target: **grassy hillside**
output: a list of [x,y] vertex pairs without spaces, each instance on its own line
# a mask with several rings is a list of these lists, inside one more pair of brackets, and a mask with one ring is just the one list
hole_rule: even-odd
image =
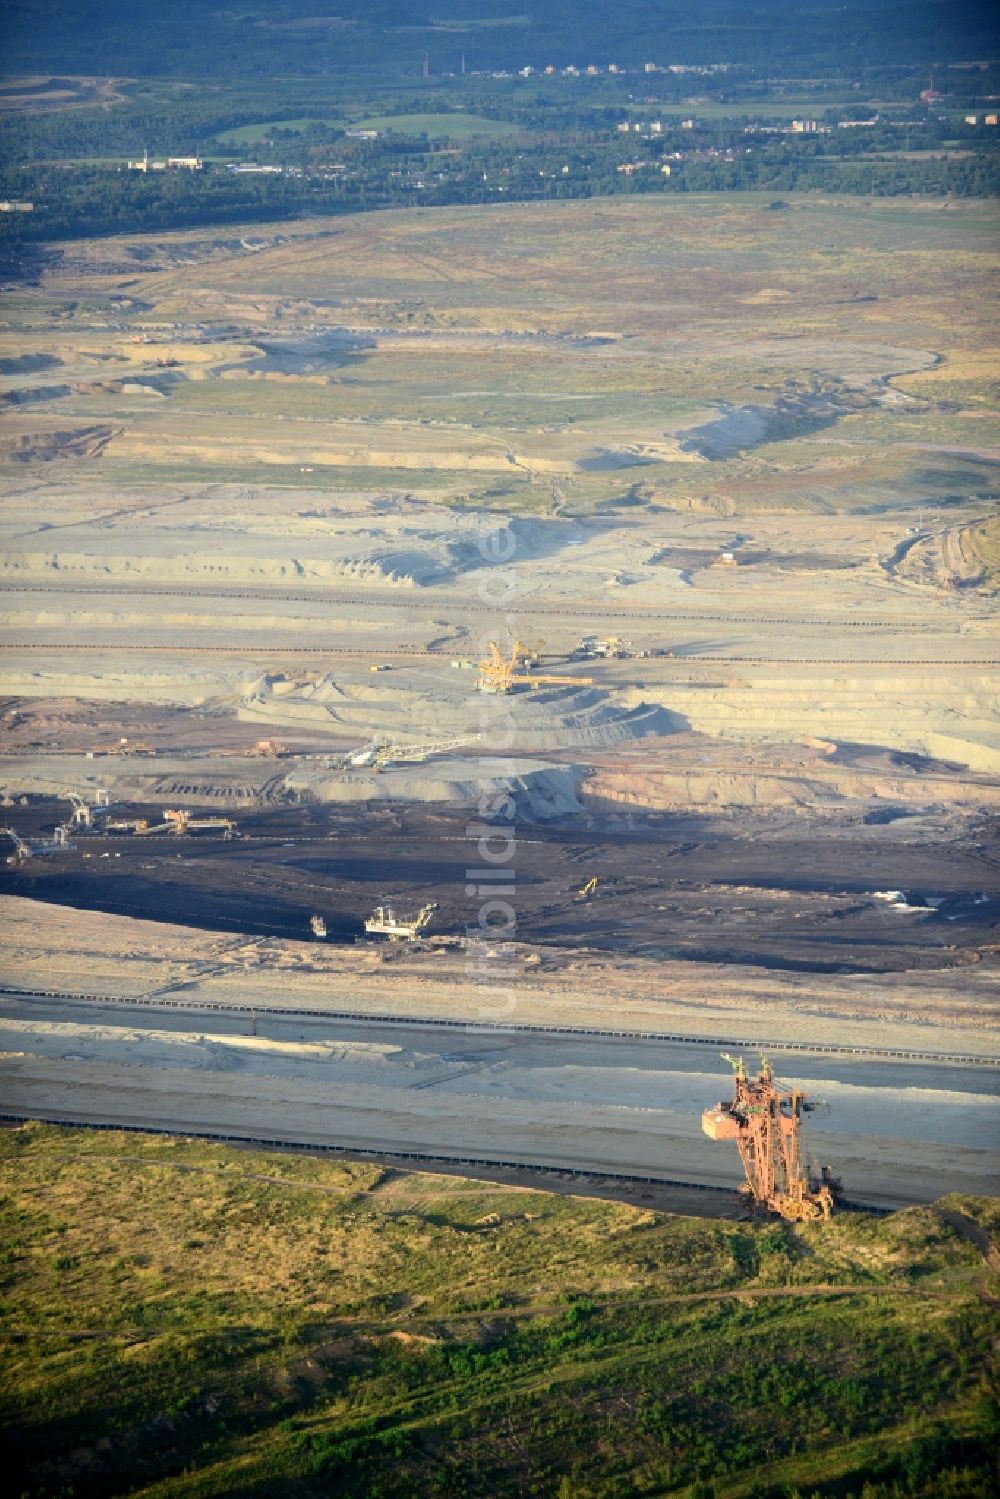
[[968,1233],[997,1227],[997,1205],[966,1199],[877,1219],[844,1213],[826,1228],[745,1225],[678,1218],[625,1206],[345,1162],[254,1154],[192,1141],[30,1126],[3,1132],[4,1312],[3,1419],[13,1439],[14,1492],[26,1495],[433,1495],[566,1495],[679,1494],[693,1496],[855,1495],[942,1495],[987,1496],[997,1408],[988,1387],[995,1279]]

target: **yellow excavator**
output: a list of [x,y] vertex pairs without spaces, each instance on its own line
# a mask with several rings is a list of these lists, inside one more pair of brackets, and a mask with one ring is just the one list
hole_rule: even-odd
[[597,890],[599,882],[598,877],[594,876],[586,884],[577,891],[577,900],[588,900]]
[[517,686],[527,686],[533,689],[547,685],[593,685],[593,678],[576,676],[530,673],[526,670],[537,657],[537,649],[525,646],[520,640],[515,640],[509,658],[504,655],[496,642],[488,641],[488,654],[480,663],[479,690],[487,693],[504,694],[512,692]]

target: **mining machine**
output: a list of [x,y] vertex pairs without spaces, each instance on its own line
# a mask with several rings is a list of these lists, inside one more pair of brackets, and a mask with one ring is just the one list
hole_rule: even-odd
[[237,824],[231,819],[219,816],[198,817],[185,810],[165,809],[163,814],[170,831],[176,834],[221,833],[225,840],[232,840],[240,836]]
[[634,652],[633,642],[616,636],[609,636],[596,642],[594,653],[597,657],[605,659],[628,659]]
[[426,762],[430,756],[444,754],[479,740],[483,737],[479,733],[445,740],[433,741],[421,744],[403,745],[393,741],[383,742],[375,752],[371,762],[372,768],[378,773],[391,764],[414,764]]
[[75,847],[69,840],[68,825],[61,825],[55,829],[52,838],[34,838],[29,841],[10,826],[0,827],[0,835],[6,834],[14,843],[14,853],[7,857],[7,863],[19,865],[34,856],[48,855],[63,849]]
[[143,740],[132,740],[122,736],[119,740],[106,744],[93,745],[87,753],[88,758],[99,756],[119,756],[126,757],[131,756],[154,757],[157,752],[156,747]]
[[158,832],[169,830],[170,824],[162,823],[151,829],[148,818],[140,818],[130,819],[116,818],[107,820],[104,824],[104,831],[109,835],[144,835],[152,831]]
[[571,653],[570,659],[597,659],[614,660],[627,659],[637,654],[632,641],[616,636],[610,636],[600,639],[595,636],[582,636],[578,641],[576,646]]
[[325,939],[327,935],[327,927],[326,922],[323,916],[319,914],[313,914],[310,918],[310,926],[313,936],[319,940]]
[[84,799],[74,792],[64,792],[62,799],[69,801],[73,807],[73,811],[70,817],[70,822],[73,827],[84,829],[90,829],[93,825],[93,816],[91,807]]
[[430,902],[424,905],[416,915],[409,917],[398,915],[390,902],[376,907],[373,915],[367,918],[364,924],[365,932],[370,936],[385,936],[391,941],[415,941],[429,923],[438,906],[436,902]]
[[825,1181],[813,1189],[803,1170],[799,1141],[802,1114],[809,1109],[805,1093],[797,1088],[784,1089],[776,1083],[770,1061],[762,1054],[759,1072],[751,1078],[742,1059],[722,1054],[734,1071],[734,1090],[731,1102],[721,1102],[702,1114],[702,1131],[713,1140],[736,1140],[741,1158],[752,1212],[772,1214],[794,1222],[830,1217],[834,1198]]
[[479,663],[480,673],[478,687],[480,691],[497,694],[508,694],[518,686],[527,686],[533,689],[548,685],[593,685],[593,678],[530,672],[525,669],[537,658],[537,652],[515,639],[509,659],[502,652],[496,642],[488,641],[488,655]]
[[12,827],[0,827],[0,835],[6,835],[11,839],[14,845],[14,853],[8,856],[7,860],[8,864],[20,864],[32,856],[35,851],[31,845]]
[[109,813],[111,802],[110,793],[104,788],[96,788],[93,802],[88,802],[85,797],[72,790],[61,793],[61,799],[70,802],[73,808],[69,821],[70,827],[76,830],[92,830],[95,825],[95,816]]
[[252,746],[241,752],[244,758],[257,758],[274,759],[285,758],[291,753],[287,745],[282,741],[275,739],[260,739]]
[[346,764],[352,768],[364,768],[371,767],[382,750],[388,745],[389,741],[381,738],[376,738],[368,745],[357,751],[350,754]]

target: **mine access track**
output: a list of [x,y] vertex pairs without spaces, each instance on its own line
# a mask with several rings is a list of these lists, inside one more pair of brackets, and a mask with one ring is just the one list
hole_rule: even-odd
[[[725,623],[884,629],[908,632],[925,627],[920,620],[864,618],[846,618],[839,615],[805,616],[738,615],[729,613],[666,611],[636,603],[628,610],[616,609],[587,601],[575,606],[554,607],[523,601],[518,606],[518,614],[578,620],[582,616],[613,620]],[[76,584],[68,580],[61,584],[1,583],[0,588],[7,592],[48,593],[76,593],[125,598],[154,597],[235,601],[320,603],[329,606],[373,607],[409,610],[414,605],[412,600],[373,595],[355,596],[317,590],[311,592],[210,589]],[[453,599],[440,605],[459,612],[497,614],[496,607],[482,602]],[[438,601],[432,598],[423,602],[437,608]]]
[[0,999],[46,999],[203,1013],[237,1014],[329,1020],[347,1020],[361,1024],[406,1026],[416,1028],[433,1027],[460,1031],[465,1035],[514,1035],[521,1034],[656,1041],[696,1046],[862,1057],[1000,1067],[1000,1056],[940,1052],[911,1049],[796,1042],[729,1036],[692,1036],[687,1034],[616,1028],[553,1026],[526,1023],[492,1024],[456,1019],[424,1018],[406,1015],[313,1009],[302,1007],[184,1001],[151,995],[130,996],[40,989],[0,988]]

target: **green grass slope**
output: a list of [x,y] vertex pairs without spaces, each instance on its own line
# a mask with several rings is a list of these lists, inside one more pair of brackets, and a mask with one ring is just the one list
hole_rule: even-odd
[[628,1206],[346,1162],[247,1152],[186,1140],[28,1125],[0,1135],[4,1259],[2,1416],[8,1434],[14,1493],[30,1496],[368,1495],[686,1495],[693,1499],[760,1499],[764,1496],[988,1496],[998,1419],[989,1384],[997,1280],[987,1260],[998,1204],[956,1199],[878,1219],[844,1213],[827,1226],[748,1225],[674,1217]]

